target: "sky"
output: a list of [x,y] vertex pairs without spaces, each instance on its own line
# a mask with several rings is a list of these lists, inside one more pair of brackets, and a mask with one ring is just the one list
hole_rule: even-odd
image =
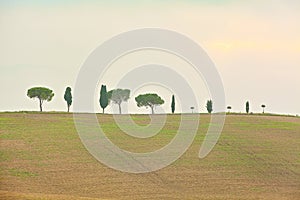
[[[187,36],[196,42],[202,47],[214,63],[222,79],[226,97],[226,105],[231,106],[233,112],[245,112],[245,102],[250,101],[250,112],[262,112],[261,105],[266,104],[266,112],[299,115],[300,111],[300,11],[300,2],[295,0],[251,0],[247,1],[229,0],[187,0],[183,1],[175,0],[129,1],[125,0],[101,1],[90,0],[62,1],[37,1],[33,0],[25,1],[0,1],[0,89],[1,93],[0,104],[0,111],[38,110],[38,100],[29,99],[26,95],[28,89],[35,86],[43,86],[52,89],[55,95],[52,101],[44,104],[44,111],[66,111],[66,104],[63,98],[64,91],[67,86],[74,88],[79,70],[92,51],[104,42],[117,34],[136,29],[151,27],[172,30]],[[131,70],[133,66],[140,65],[148,59],[153,59],[157,63],[165,63],[172,66],[190,81],[191,87],[195,88],[198,103],[195,107],[197,112],[206,112],[205,103],[210,97],[209,93],[203,80],[192,80],[193,73],[189,70],[187,65],[174,56],[162,52],[144,51],[125,56],[116,61],[100,80],[95,90],[95,112],[102,112],[97,102],[100,85],[105,83],[109,90],[114,88],[125,73]],[[169,112],[172,89],[156,85],[144,85],[132,91],[130,99],[127,104],[129,113],[149,113],[150,109],[136,108],[134,97],[140,93],[156,92],[165,100],[165,104],[161,107]],[[189,106],[185,108],[179,102],[177,112],[190,112]],[[108,108],[108,112],[113,112],[113,106]]]

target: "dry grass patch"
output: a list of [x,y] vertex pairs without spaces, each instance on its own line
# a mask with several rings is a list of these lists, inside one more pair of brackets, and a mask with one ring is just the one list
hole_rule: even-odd
[[[71,114],[5,113],[0,113],[0,153],[1,157],[0,184],[0,199],[91,199],[297,199],[300,195],[300,118],[276,116],[249,116],[231,115],[227,116],[224,130],[217,144],[211,153],[206,158],[199,160],[198,155],[199,149],[209,125],[209,115],[202,115],[200,121],[200,128],[194,142],[185,154],[170,166],[156,172],[145,174],[129,174],[113,170],[95,160],[87,151],[82,144],[75,129]],[[160,133],[148,139],[137,139],[123,133],[115,124],[111,115],[98,115],[99,121],[109,138],[116,144],[125,149],[140,152],[154,150],[160,148],[169,142],[174,136],[180,120],[180,115],[168,116],[167,122]],[[134,121],[141,125],[146,125],[150,122],[148,115],[134,115]]]

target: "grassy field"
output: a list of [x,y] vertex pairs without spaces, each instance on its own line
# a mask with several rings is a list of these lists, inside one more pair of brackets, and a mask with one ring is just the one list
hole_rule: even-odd
[[[56,200],[65,199],[300,199],[300,118],[295,117],[251,115],[231,115],[227,116],[224,130],[219,141],[211,153],[204,159],[198,159],[199,148],[202,142],[209,124],[210,115],[202,115],[200,119],[200,129],[191,147],[181,158],[171,165],[156,172],[144,174],[129,174],[113,170],[95,160],[86,150],[80,140],[74,126],[72,114],[54,113],[0,113],[0,155],[1,159],[0,182],[0,199]],[[98,119],[109,138],[123,149],[136,152],[145,152],[155,150],[167,144],[174,136],[179,125],[180,115],[170,115],[164,128],[159,134],[151,138],[145,139],[133,138],[123,133],[114,122],[111,115],[98,115]],[[138,124],[145,125],[150,121],[148,115],[134,115],[133,118]]]

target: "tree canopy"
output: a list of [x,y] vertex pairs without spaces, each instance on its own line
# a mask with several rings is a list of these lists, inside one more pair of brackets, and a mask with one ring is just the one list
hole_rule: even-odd
[[113,103],[118,105],[119,107],[119,114],[121,114],[122,113],[121,108],[121,103],[125,101],[126,102],[130,97],[130,90],[128,89],[116,89],[109,91],[107,94],[107,95],[109,102],[113,102]]
[[44,102],[45,101],[49,101],[47,102],[51,101],[54,95],[53,91],[50,89],[43,87],[34,87],[30,89],[27,92],[27,96],[30,98],[37,98],[39,99],[40,111],[42,112],[43,108],[42,110],[42,106]]
[[100,97],[99,102],[101,107],[103,111],[104,114],[104,111],[107,106],[109,102],[108,97],[106,86],[107,85],[102,85],[101,88],[100,93]]
[[69,109],[72,103],[72,99],[71,88],[69,87],[67,87],[65,91],[64,98],[67,103],[67,112],[69,112]]
[[142,107],[143,106],[147,108],[150,107],[153,115],[154,113],[155,106],[161,105],[164,104],[164,100],[161,97],[154,93],[148,93],[146,94],[142,94],[136,97],[135,99],[138,107]]

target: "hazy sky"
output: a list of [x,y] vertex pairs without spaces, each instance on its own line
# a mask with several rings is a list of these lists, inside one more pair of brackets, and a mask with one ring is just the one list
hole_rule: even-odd
[[[181,1],[177,0],[127,1],[116,0],[112,1],[33,1],[0,1],[0,89],[1,93],[0,104],[0,111],[25,110],[38,110],[38,102],[27,97],[27,89],[33,86],[45,86],[54,90],[55,96],[51,102],[45,104],[44,110],[48,111],[59,110],[66,110],[66,104],[62,97],[66,86],[74,86],[77,74],[82,64],[88,56],[98,45],[117,34],[139,28],[154,27],[173,30],[188,36],[199,44],[207,53],[215,64],[222,78],[226,96],[226,104],[232,106],[232,111],[239,112],[245,110],[245,101],[250,100],[251,112],[261,112],[260,104],[267,104],[266,112],[293,114],[300,114],[300,3],[296,0],[252,0],[247,1],[229,0],[189,0]],[[149,91],[158,92],[166,101],[166,110],[170,107],[169,103],[171,92],[163,88],[146,86],[133,94],[128,104],[130,112],[150,112],[145,110],[135,108],[134,96],[141,92]],[[203,95],[199,95],[199,105],[198,111],[205,112],[205,102],[209,97],[209,93],[204,91]],[[113,88],[114,82],[108,78],[100,81],[108,85],[108,89]],[[138,54],[127,59],[131,61],[147,57],[147,52],[142,56]],[[167,58],[163,61],[175,66],[176,59]],[[95,104],[98,113],[101,108]],[[150,52],[153,57],[158,53]],[[169,57],[162,53],[160,57]],[[119,79],[116,74],[112,79]],[[202,90],[201,82],[198,87]],[[99,98],[96,94],[95,101]],[[118,71],[117,64],[115,68]]]

